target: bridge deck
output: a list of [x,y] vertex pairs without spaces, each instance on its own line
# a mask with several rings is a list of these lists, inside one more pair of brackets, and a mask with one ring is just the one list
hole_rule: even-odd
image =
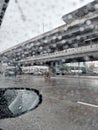
[[96,60],[97,59],[98,59],[97,57],[98,53],[98,44],[94,45],[92,45],[81,47],[68,49],[63,51],[59,51],[54,53],[46,54],[33,57],[29,57],[25,59],[19,61],[21,64],[21,62],[34,61],[43,61],[47,60],[48,61],[55,60],[64,59],[62,58],[67,59],[72,58],[70,59],[76,58],[88,56],[94,56]]

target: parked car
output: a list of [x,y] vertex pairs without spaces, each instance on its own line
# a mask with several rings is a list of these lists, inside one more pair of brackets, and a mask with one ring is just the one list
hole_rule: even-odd
[[61,71],[57,71],[56,74],[57,75],[62,75],[62,72]]
[[68,74],[68,73],[65,69],[63,72],[62,70],[62,75],[64,75]]

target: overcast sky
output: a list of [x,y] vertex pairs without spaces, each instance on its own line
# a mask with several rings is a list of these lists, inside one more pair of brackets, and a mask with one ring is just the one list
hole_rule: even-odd
[[[9,4],[4,17],[2,25],[0,31],[0,52],[7,49],[8,48],[20,43],[33,37],[43,33],[43,23],[44,25],[44,32],[48,31],[65,23],[63,22],[62,17],[62,16],[90,2],[94,0],[10,0]],[[15,1],[19,1],[18,4],[16,3],[15,2]],[[21,11],[20,9],[21,7]]]

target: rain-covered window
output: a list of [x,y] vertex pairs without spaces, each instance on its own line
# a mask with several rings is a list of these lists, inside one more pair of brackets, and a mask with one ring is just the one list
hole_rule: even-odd
[[38,0],[0,0],[0,130],[68,130],[98,130],[98,119],[97,115],[98,111],[98,1],[96,0]]

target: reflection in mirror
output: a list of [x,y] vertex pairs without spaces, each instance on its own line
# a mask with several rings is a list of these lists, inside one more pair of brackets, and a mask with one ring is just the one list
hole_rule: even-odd
[[39,105],[42,101],[42,96],[39,92],[38,90],[26,88],[0,88],[0,119],[7,118],[15,117],[20,116],[20,115],[32,110],[38,107]]

